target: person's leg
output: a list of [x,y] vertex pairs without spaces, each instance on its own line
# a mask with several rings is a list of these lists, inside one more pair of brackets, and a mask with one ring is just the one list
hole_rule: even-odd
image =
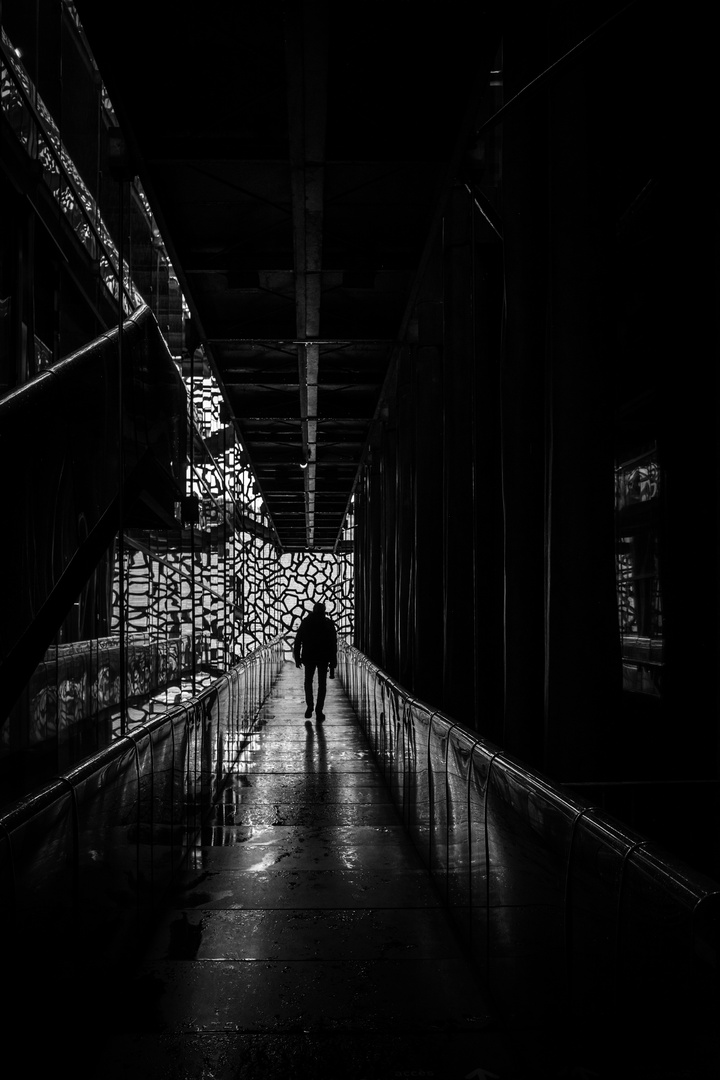
[[320,716],[323,711],[323,707],[326,694],[327,680],[327,664],[323,663],[317,664],[318,683],[318,687],[316,709],[316,715]]
[[305,673],[304,686],[307,710],[306,716],[312,715],[313,705],[313,680],[316,667],[315,663],[309,663],[305,662],[304,667]]

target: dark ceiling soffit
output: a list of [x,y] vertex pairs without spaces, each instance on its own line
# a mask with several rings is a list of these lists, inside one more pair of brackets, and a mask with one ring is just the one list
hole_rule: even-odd
[[317,415],[319,347],[305,342],[319,337],[321,288],[325,142],[327,109],[328,30],[322,4],[288,5],[285,11],[287,91],[289,124],[296,310],[296,336],[303,344],[297,346],[298,373],[302,427],[302,452],[306,459],[305,480],[307,547],[314,548],[315,489],[317,422],[309,417]]

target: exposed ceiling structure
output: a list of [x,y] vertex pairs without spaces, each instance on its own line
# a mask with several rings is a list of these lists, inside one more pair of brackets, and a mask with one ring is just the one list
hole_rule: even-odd
[[397,0],[351,5],[273,0],[170,6],[168,17],[153,22],[142,0],[125,0],[112,16],[94,0],[78,0],[76,5],[131,154],[132,166],[147,193],[192,314],[193,325],[219,383],[283,549],[333,550],[341,531],[359,466],[397,346],[409,332],[411,303],[444,194],[468,148],[476,106],[488,84],[498,38],[482,14],[455,3],[427,6]]

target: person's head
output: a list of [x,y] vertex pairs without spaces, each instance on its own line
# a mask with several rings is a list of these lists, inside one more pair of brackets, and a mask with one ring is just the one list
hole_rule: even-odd
[[313,614],[318,615],[325,615],[325,604],[321,602],[316,602],[313,607]]

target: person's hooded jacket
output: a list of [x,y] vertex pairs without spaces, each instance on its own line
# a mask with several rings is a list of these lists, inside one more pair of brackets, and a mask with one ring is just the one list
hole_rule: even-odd
[[329,666],[332,673],[337,665],[337,632],[334,624],[325,614],[324,604],[316,604],[311,613],[303,619],[297,632],[293,651],[296,665],[312,663]]

